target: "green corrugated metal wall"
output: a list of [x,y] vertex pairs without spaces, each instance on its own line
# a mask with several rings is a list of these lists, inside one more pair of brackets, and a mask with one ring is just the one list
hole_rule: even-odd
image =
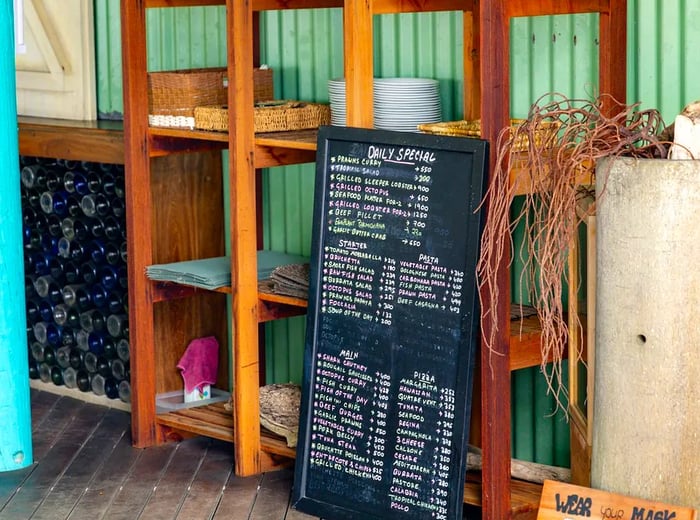
[[[669,122],[686,103],[700,97],[700,68],[695,64],[700,32],[693,24],[700,14],[700,0],[630,0],[628,23],[628,102],[641,101],[644,107],[658,107]],[[533,101],[547,92],[556,91],[571,97],[589,97],[596,94],[598,15],[579,15],[515,19],[511,26],[512,116],[523,117]],[[280,98],[327,101],[326,79],[342,76],[342,12],[338,9],[271,12],[262,15],[262,59],[275,70],[275,95]],[[462,22],[460,13],[383,15],[375,18],[375,69],[377,76],[423,76],[440,79],[444,120],[462,117]],[[160,9],[149,12],[149,63],[152,70],[221,65],[225,63],[224,8],[198,7],[183,9]],[[516,457],[560,465],[568,465],[568,425],[559,415],[551,416],[554,406],[536,369],[517,372],[513,378],[513,450]],[[309,253],[314,166],[304,165],[266,171],[264,178],[265,246],[300,253]],[[122,110],[119,5],[112,0],[95,0],[98,84],[98,109],[102,117],[118,117]],[[274,381],[300,380],[304,325],[303,317],[268,324],[268,377]]]

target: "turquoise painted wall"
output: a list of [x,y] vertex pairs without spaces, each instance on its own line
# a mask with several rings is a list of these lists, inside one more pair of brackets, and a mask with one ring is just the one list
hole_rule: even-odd
[[[688,102],[700,98],[700,70],[696,63],[700,41],[700,30],[694,22],[700,14],[700,3],[696,0],[628,0],[628,101],[659,109],[669,122]],[[511,26],[512,117],[523,117],[533,101],[546,92],[557,91],[571,97],[589,97],[596,94],[598,51],[598,15],[580,15],[515,19]],[[327,101],[326,79],[342,76],[342,13],[339,9],[272,12],[262,15],[262,59],[275,70],[275,93],[277,97]],[[462,117],[462,30],[460,13],[382,15],[375,18],[375,69],[378,76],[429,76],[440,80],[444,120]],[[149,63],[152,70],[221,65],[225,64],[224,11],[219,6],[176,9],[159,9],[149,12]],[[561,465],[568,465],[568,425],[560,415],[551,416],[554,406],[536,369],[518,371],[513,378],[513,450],[516,457]],[[313,165],[273,169],[264,173],[265,246],[300,253],[309,253],[313,178]],[[97,45],[98,109],[102,117],[120,117],[123,107],[121,95],[121,68],[118,1],[95,0]],[[303,317],[268,324],[267,373],[273,381],[300,380],[304,325]]]

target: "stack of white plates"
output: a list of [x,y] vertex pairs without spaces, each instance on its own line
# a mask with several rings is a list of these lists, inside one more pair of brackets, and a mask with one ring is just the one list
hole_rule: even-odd
[[[374,127],[378,129],[413,132],[417,131],[417,125],[425,123],[441,122],[441,106],[439,92],[439,84],[437,80],[420,78],[375,78],[373,84],[374,110]],[[346,92],[344,79],[331,79],[328,83],[332,125],[342,126],[346,125]]]
[[383,78],[374,80],[374,128],[410,132],[417,132],[417,124],[437,122],[441,121],[441,106],[439,92],[439,84],[437,80],[420,78]]
[[329,96],[331,111],[331,125],[340,126],[346,126],[346,92],[344,79],[333,79],[328,81]]

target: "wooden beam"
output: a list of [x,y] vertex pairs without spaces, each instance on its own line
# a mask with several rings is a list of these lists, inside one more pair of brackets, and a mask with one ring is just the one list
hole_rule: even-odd
[[[490,337],[493,331],[494,344],[489,346],[482,342],[481,355],[481,397],[483,466],[482,517],[494,519],[511,519],[510,474],[510,402],[510,355],[509,351],[510,331],[510,281],[508,265],[509,252],[505,251],[500,262],[491,266],[497,273],[498,302],[490,302],[486,299],[486,305],[493,304],[497,306],[500,323],[496,324],[487,318],[482,322],[483,337]],[[489,175],[494,175],[496,162],[496,152],[494,148],[499,131],[509,124],[509,20],[507,12],[508,0],[489,0],[478,3],[476,16],[479,21],[480,55],[481,64],[480,85],[481,92],[489,95],[481,97],[481,115],[482,137],[490,142]],[[485,210],[489,212],[489,200]]]

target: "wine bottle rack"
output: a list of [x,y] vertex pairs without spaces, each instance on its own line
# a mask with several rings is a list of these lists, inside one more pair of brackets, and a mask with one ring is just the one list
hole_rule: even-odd
[[20,156],[20,172],[25,260],[25,294],[27,305],[27,337],[30,377],[47,382],[130,402],[129,336],[126,257],[126,230],[124,210],[124,173],[122,165]]

